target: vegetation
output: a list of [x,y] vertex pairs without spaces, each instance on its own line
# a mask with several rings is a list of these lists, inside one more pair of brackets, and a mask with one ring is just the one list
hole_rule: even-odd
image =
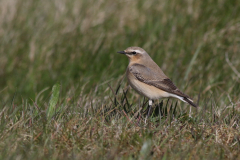
[[[60,0],[55,1],[39,0],[0,0],[0,7],[0,114],[0,159],[140,159],[239,159],[240,139],[239,121],[240,117],[240,100],[239,96],[240,86],[240,3],[236,0],[207,0],[197,1],[189,0],[179,1],[175,0],[121,1],[102,0],[98,1]],[[144,48],[155,61],[180,89],[193,98],[199,105],[198,109],[192,108],[188,105],[175,99],[167,99],[155,101],[155,109],[145,125],[144,121],[148,101],[129,88],[124,74],[128,63],[127,58],[115,52],[125,49],[130,46],[138,46]]]

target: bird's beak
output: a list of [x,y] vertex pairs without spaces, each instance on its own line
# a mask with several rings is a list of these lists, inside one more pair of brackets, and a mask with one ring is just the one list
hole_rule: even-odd
[[125,54],[127,53],[124,51],[119,51],[116,53]]

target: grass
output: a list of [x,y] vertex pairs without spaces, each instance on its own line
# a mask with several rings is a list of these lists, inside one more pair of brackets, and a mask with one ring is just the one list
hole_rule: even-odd
[[[0,0],[0,7],[0,114],[0,159],[194,159],[239,159],[240,135],[239,123],[240,115],[239,82],[240,62],[239,58],[240,46],[240,5],[238,1],[216,0],[190,1],[165,0],[159,1],[111,1],[107,0],[97,1],[84,1],[70,0],[46,1]],[[155,102],[155,109],[147,125],[143,124],[148,101],[128,87],[124,73],[128,63],[127,58],[115,52],[125,49],[130,46],[138,46],[144,48],[155,61],[179,88],[199,103],[199,108],[190,110],[190,106],[175,99],[166,99]]]

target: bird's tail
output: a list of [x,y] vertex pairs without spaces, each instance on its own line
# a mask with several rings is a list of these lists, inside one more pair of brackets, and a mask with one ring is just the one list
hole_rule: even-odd
[[193,104],[193,100],[189,98],[185,97],[184,96],[182,100],[185,102],[186,102],[194,107],[198,107],[194,102]]
[[176,98],[177,98],[184,102],[189,104],[194,107],[198,107],[194,102],[193,104],[193,100],[186,95],[180,96],[175,94],[171,94],[170,96]]

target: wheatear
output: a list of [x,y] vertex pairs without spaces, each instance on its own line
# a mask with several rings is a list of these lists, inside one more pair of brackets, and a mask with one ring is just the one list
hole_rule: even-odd
[[179,90],[173,83],[163,72],[160,68],[152,59],[145,50],[139,47],[130,47],[126,49],[127,50],[116,52],[118,53],[125,54],[129,59],[129,64],[127,68],[127,78],[130,85],[130,86],[140,94],[148,98],[149,98],[149,106],[150,106],[147,117],[149,117],[150,112],[152,105],[152,100],[154,100],[162,98],[172,97],[180,99],[180,100],[189,104],[193,106],[193,107],[197,107],[197,105],[193,103],[193,101],[190,97]]

